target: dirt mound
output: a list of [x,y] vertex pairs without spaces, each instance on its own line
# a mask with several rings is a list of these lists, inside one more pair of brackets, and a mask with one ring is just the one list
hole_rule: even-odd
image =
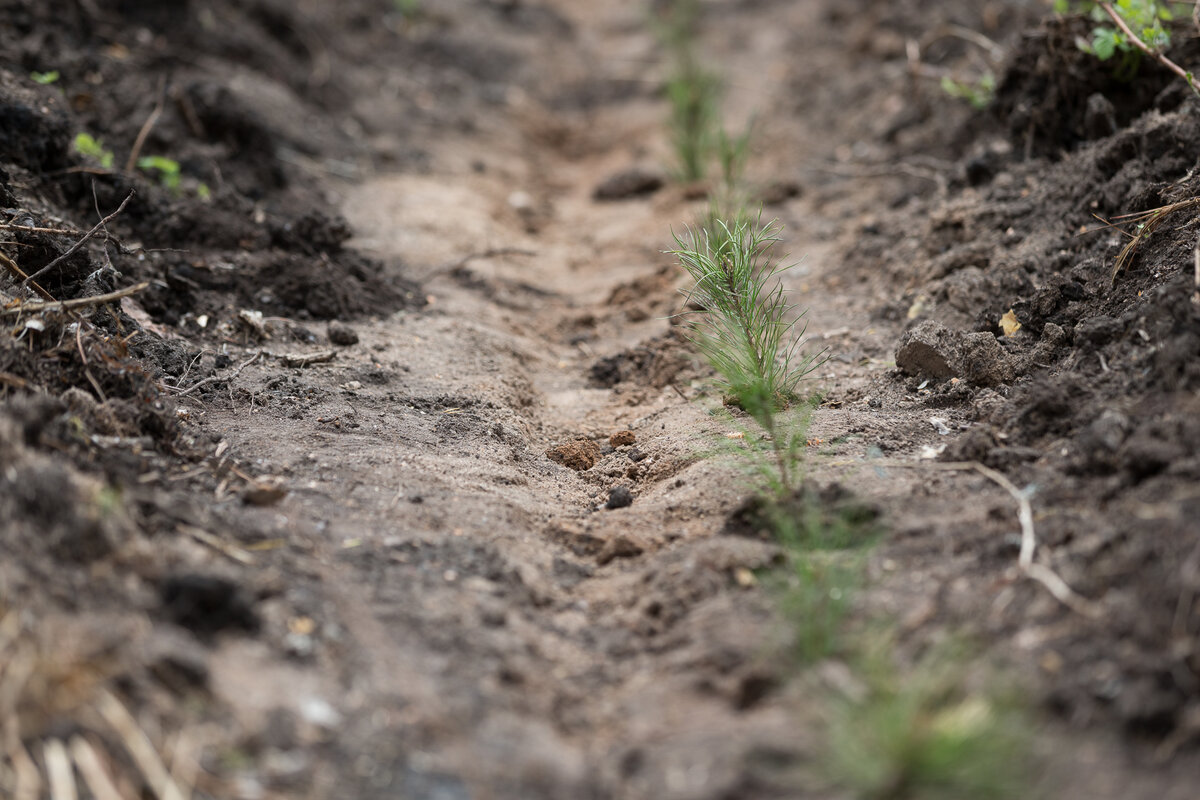
[[[1135,82],[1117,83],[1106,67],[1076,48],[1080,21],[1056,21],[1023,38],[1002,80],[993,112],[1008,123],[1012,144],[979,186],[911,202],[881,233],[899,244],[881,252],[868,235],[852,254],[852,263],[875,268],[880,260],[904,296],[876,314],[911,319],[896,356],[899,367],[922,374],[928,386],[896,377],[895,389],[929,407],[966,406],[976,425],[947,446],[943,458],[982,460],[1037,488],[1036,502],[1053,510],[1039,523],[1039,536],[1060,558],[1068,582],[1087,597],[1107,598],[1105,625],[1045,606],[1044,598],[1022,597],[1019,613],[1061,618],[1064,628],[1040,647],[1064,661],[1047,680],[1053,704],[1072,719],[1113,716],[1138,733],[1169,740],[1200,706],[1200,663],[1193,648],[1183,652],[1169,642],[1195,623],[1188,602],[1198,543],[1187,496],[1200,474],[1195,455],[1200,436],[1195,397],[1200,349],[1200,308],[1194,300],[1195,209],[1186,208],[1136,245],[1126,270],[1114,275],[1117,256],[1137,227],[1124,234],[1097,221],[1159,208],[1200,194],[1194,171],[1200,146],[1200,105],[1184,86],[1147,66]],[[995,377],[991,389],[942,386],[965,370],[951,367],[957,350],[938,353],[939,342],[987,335]],[[1164,516],[1146,519],[1143,511],[1155,505]],[[914,233],[912,219],[925,220]]]
[[[1076,16],[1045,21],[1038,29],[1024,34],[1008,61],[1008,67],[997,87],[996,100],[990,112],[996,120],[1007,127],[1015,146],[1026,154],[1055,158],[1083,143],[1112,135],[1151,109],[1167,112],[1176,109],[1188,98],[1188,89],[1177,77],[1151,59],[1141,59],[1135,77],[1120,74],[1119,58],[1105,64],[1080,49],[1077,42],[1089,40],[1095,22]],[[1167,54],[1179,63],[1194,63],[1200,49],[1181,24],[1177,26],[1176,46]]]

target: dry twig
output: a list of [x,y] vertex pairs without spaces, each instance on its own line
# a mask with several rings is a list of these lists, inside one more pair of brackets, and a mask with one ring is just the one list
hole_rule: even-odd
[[75,253],[88,241],[104,228],[106,224],[120,214],[134,196],[135,192],[131,190],[115,211],[102,219],[89,231],[62,254],[40,269],[27,277],[24,282],[26,284],[34,280],[57,266]]
[[41,233],[57,235],[78,236],[85,235],[86,232],[72,229],[19,225],[8,223],[0,222],[0,229],[7,230],[30,233]]
[[247,566],[254,565],[254,558],[250,553],[238,546],[231,544],[204,530],[190,525],[180,524],[178,530],[199,542],[221,553],[237,563]]
[[143,774],[151,790],[159,800],[185,800],[185,795],[170,775],[158,753],[148,737],[125,706],[111,693],[103,691],[96,704],[96,709],[122,741],[127,751]]
[[82,323],[77,321],[76,326],[76,343],[85,375],[95,390],[98,398],[102,402],[107,402],[107,398],[98,382],[92,374],[90,368],[82,343]]
[[81,735],[74,735],[70,741],[70,751],[73,759],[85,783],[96,800],[124,800],[112,780],[104,769],[103,763],[95,749],[88,740]]
[[165,78],[160,82],[159,91],[159,97],[156,104],[139,131],[129,155],[125,167],[125,172],[133,172],[146,139],[163,112],[166,97],[165,84]]
[[51,800],[78,800],[78,794],[71,762],[65,746],[61,740],[52,737],[43,743],[43,756],[49,783]]
[[149,287],[149,282],[143,282],[126,288],[105,294],[62,301],[44,302],[30,302],[8,308],[0,309],[0,317],[7,317],[20,316],[28,313],[51,312],[63,312],[107,303],[127,297],[142,291]]
[[[1125,233],[1131,237],[1119,253],[1110,277],[1110,285],[1114,284],[1121,272],[1126,270],[1136,254],[1139,247],[1158,229],[1168,216],[1178,211],[1200,207],[1200,197],[1193,197],[1182,201],[1146,211],[1114,217],[1112,222],[1104,220],[1106,227],[1114,227],[1118,224],[1131,224],[1136,226],[1136,233],[1132,234]],[[1084,231],[1089,233],[1099,229]]]
[[950,37],[957,38],[975,45],[986,52],[991,59],[997,63],[1003,60],[1005,49],[998,43],[978,31],[957,24],[945,24],[937,27],[920,40],[918,47],[922,50],[926,50],[935,42],[941,39]]
[[336,354],[334,350],[324,350],[306,354],[282,354],[277,356],[287,367],[306,367],[318,363],[325,363],[333,360]]
[[1018,518],[1022,531],[1021,545],[1018,558],[1018,566],[1021,572],[1042,585],[1061,603],[1084,616],[1093,619],[1098,618],[1102,613],[1101,607],[1095,602],[1078,594],[1060,577],[1051,569],[1034,561],[1037,542],[1032,509],[1027,492],[1021,490],[1001,473],[978,462],[957,462],[909,463],[902,462],[887,465],[915,468],[927,468],[957,470],[973,470],[995,483],[1009,493],[1018,502]]
[[[200,381],[185,390],[180,390],[176,392],[179,397],[190,395],[206,385],[222,381],[231,381],[240,375],[243,370],[258,360],[262,356],[262,351],[258,351],[251,357],[240,364],[231,374],[222,376],[211,376]],[[169,387],[173,391],[177,391],[173,387]]]
[[[3,253],[0,253],[0,262],[7,270],[13,274],[16,279],[22,282],[30,280],[29,276],[11,259]],[[38,295],[51,302],[56,302],[56,299],[51,294],[35,281],[30,281],[30,285]]]

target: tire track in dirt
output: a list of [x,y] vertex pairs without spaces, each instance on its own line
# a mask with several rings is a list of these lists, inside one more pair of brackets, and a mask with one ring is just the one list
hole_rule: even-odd
[[[798,754],[808,747],[793,704],[760,704],[763,687],[774,683],[782,663],[768,656],[782,637],[765,597],[737,588],[735,571],[767,565],[775,552],[769,544],[712,536],[742,491],[723,466],[697,459],[715,428],[664,381],[598,389],[588,378],[593,362],[664,333],[660,297],[671,298],[675,279],[662,252],[671,226],[693,213],[677,191],[648,200],[598,206],[590,189],[645,143],[659,148],[660,107],[651,101],[600,110],[555,151],[547,147],[546,116],[517,100],[512,131],[493,130],[483,150],[476,139],[442,141],[432,153],[432,176],[389,175],[350,190],[345,210],[369,253],[402,256],[420,272],[493,248],[517,248],[537,255],[475,259],[430,280],[431,310],[362,327],[360,346],[307,378],[334,395],[306,411],[291,437],[281,437],[275,420],[243,415],[229,422],[235,452],[262,454],[262,468],[286,467],[301,487],[280,511],[317,521],[320,585],[328,621],[347,633],[324,654],[348,689],[339,711],[350,724],[340,737],[372,764],[381,785],[462,780],[482,796],[711,797],[763,778],[748,770],[752,752]],[[591,470],[575,473],[544,458],[545,448],[578,436],[600,438],[630,427],[638,442],[604,454]],[[619,511],[595,510],[615,484],[633,485],[635,504]],[[342,427],[321,432],[312,418],[336,420]],[[690,369],[691,358],[677,352],[673,370]],[[388,373],[378,386],[351,376]]]

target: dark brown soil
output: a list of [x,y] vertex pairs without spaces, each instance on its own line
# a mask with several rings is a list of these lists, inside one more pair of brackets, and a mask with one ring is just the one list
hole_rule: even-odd
[[[851,798],[821,771],[826,696],[844,690],[838,653],[800,673],[782,610],[756,577],[780,563],[765,509],[711,444],[724,438],[703,366],[677,324],[682,277],[662,251],[704,205],[705,188],[669,182],[662,55],[640,4],[500,2],[394,3],[0,0],[0,519],[0,797],[48,798],[64,744],[83,791],[88,750],[124,797],[170,797],[131,742],[144,735],[176,784],[202,798]],[[890,620],[901,661],[944,638],[968,635],[1028,696],[1045,768],[1034,783],[1055,798],[1193,797],[1200,733],[1200,314],[1196,206],[1169,215],[1116,275],[1115,258],[1137,228],[1102,223],[1200,196],[1200,100],[1152,62],[1126,82],[1074,46],[1088,21],[1045,18],[1043,3],[794,2],[709,3],[700,34],[730,85],[723,105],[732,124],[757,119],[748,180],[781,219],[799,263],[786,278],[828,360],[818,372],[805,486],[785,513],[876,542],[854,620]],[[1073,609],[1016,569],[1021,529],[1010,493],[962,461],[998,470],[1031,498],[1040,563],[1082,598]],[[996,102],[978,113],[912,72],[912,42],[933,72],[998,74]],[[17,311],[18,304],[91,298],[145,282],[133,295],[68,311]],[[1170,55],[1188,66],[1200,60],[1194,32],[1180,28]],[[164,183],[131,154],[177,162],[179,186]],[[99,139],[113,163],[76,151],[78,133]],[[128,197],[126,208],[73,253],[67,250]]]

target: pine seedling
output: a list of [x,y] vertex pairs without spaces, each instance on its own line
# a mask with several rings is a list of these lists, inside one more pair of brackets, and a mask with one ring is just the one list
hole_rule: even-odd
[[731,222],[715,218],[709,226],[674,238],[678,248],[672,251],[695,284],[686,294],[690,305],[703,309],[689,318],[690,339],[718,374],[720,387],[731,403],[742,408],[763,430],[769,439],[774,463],[773,492],[778,498],[789,496],[795,488],[796,464],[804,446],[803,427],[781,425],[780,414],[795,400],[798,383],[819,365],[818,356],[799,354],[804,332],[803,313],[794,316],[795,306],[788,303],[779,275],[788,268],[770,259],[770,252],[779,239],[779,226],[773,221],[766,224],[741,218]]
[[723,127],[718,130],[717,135],[716,151],[721,169],[722,179],[726,190],[731,191],[740,185],[749,151],[749,147],[755,121],[751,119],[741,134],[730,136]]
[[704,179],[707,170],[708,158],[714,147],[714,131],[717,126],[720,83],[716,76],[700,67],[689,53],[684,53],[667,84],[667,93],[671,104],[670,133],[677,161],[676,170],[681,179],[691,181]]
[[954,642],[933,647],[919,662],[903,670],[894,660],[895,643],[885,636],[860,648],[858,669],[866,680],[863,693],[836,706],[828,741],[828,768],[839,784],[865,800],[907,798],[1002,800],[1031,796],[1030,774],[1037,766],[1029,743],[1032,731],[1014,692],[990,683],[979,689],[971,679],[972,664],[963,648]]
[[674,0],[665,6],[652,25],[661,44],[670,53],[672,65],[665,87],[671,109],[669,128],[676,161],[674,169],[677,178],[684,181],[697,181],[705,178],[709,160],[718,145],[717,132],[720,127],[719,110],[721,83],[718,76],[702,67],[695,49],[700,10],[697,0]]

